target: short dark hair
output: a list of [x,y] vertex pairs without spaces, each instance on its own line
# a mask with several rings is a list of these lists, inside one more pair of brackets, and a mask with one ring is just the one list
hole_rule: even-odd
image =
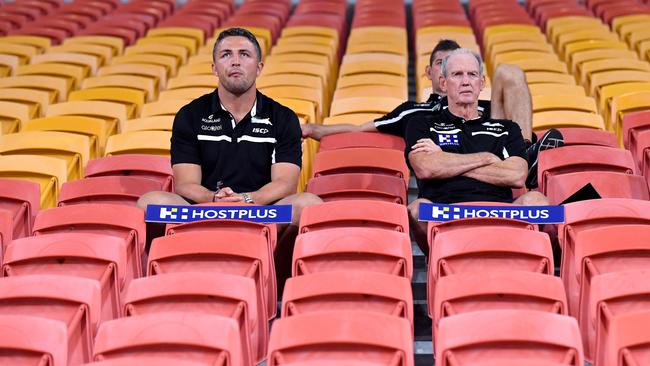
[[231,37],[243,37],[247,39],[252,43],[254,47],[259,61],[263,60],[262,59],[262,54],[260,45],[255,36],[249,31],[243,28],[234,27],[223,30],[218,36],[214,44],[213,49],[213,61],[217,58],[215,56],[218,45],[226,38]]
[[430,56],[429,63],[429,65],[432,65],[434,61],[436,53],[440,51],[453,51],[457,49],[460,49],[461,47],[456,41],[447,39],[441,39],[436,45],[433,50]]

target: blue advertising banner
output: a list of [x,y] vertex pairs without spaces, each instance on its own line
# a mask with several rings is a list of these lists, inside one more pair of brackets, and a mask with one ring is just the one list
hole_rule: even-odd
[[164,205],[148,205],[146,210],[145,221],[149,222],[166,223],[183,223],[204,220],[241,220],[262,223],[290,223],[292,216],[292,205],[250,206],[186,206]]
[[457,205],[421,203],[419,211],[419,221],[425,221],[444,222],[458,219],[471,218],[481,218],[485,217],[514,219],[524,221],[535,224],[541,224],[564,223],[564,206],[485,206]]

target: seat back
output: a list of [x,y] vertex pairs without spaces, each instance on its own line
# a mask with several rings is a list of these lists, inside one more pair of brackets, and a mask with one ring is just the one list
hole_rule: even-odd
[[8,179],[0,178],[0,209],[7,210],[11,213],[13,219],[12,238],[18,238],[31,235],[33,220],[40,207],[40,188],[37,183],[14,179]]
[[160,191],[162,188],[159,182],[148,178],[141,177],[119,176],[108,176],[104,177],[95,177],[66,182],[61,188],[58,205],[61,206],[83,203],[95,203],[120,204],[134,206],[141,195],[151,191]]
[[336,201],[326,202],[319,205],[308,206],[303,209],[300,220],[300,233],[304,233],[324,229],[353,227],[380,228],[405,233],[409,232],[408,214],[405,206],[386,202],[362,200],[347,200],[343,201]]
[[310,178],[305,191],[316,195],[326,202],[334,200],[379,200],[403,205],[407,203],[406,196],[406,188],[402,185],[403,181],[399,178],[380,174],[362,173],[347,173],[343,174],[335,174]]
[[1,314],[0,319],[0,348],[3,352],[0,356],[0,362],[7,365],[26,366],[30,365],[57,366],[68,364],[67,353],[67,332],[65,324],[59,321],[30,316],[8,315]]
[[168,157],[140,154],[125,154],[90,160],[85,171],[86,177],[119,175],[142,176],[159,181],[162,185],[162,189],[166,191],[173,191],[173,175],[170,162]]

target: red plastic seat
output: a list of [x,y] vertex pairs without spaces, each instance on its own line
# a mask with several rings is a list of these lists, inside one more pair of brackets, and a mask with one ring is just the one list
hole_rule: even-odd
[[[575,127],[577,128],[558,128],[557,130],[562,133],[564,141],[564,146],[581,145],[590,145],[603,146],[617,148],[619,147],[616,136],[613,132],[600,130],[596,129]],[[536,133],[539,138],[547,131],[537,131]]]
[[51,28],[42,28],[36,25],[25,25],[21,28],[10,32],[10,35],[25,35],[46,37],[50,39],[53,45],[57,45],[61,43],[69,35],[64,31],[59,29]]
[[345,200],[343,201],[332,201],[310,206],[304,208],[300,220],[300,233],[303,233],[325,229],[333,229],[355,227],[385,229],[409,234],[409,229],[408,214],[405,206],[387,202],[363,200]]
[[647,171],[648,166],[647,152],[650,148],[650,134],[649,129],[640,128],[636,128],[631,132],[630,136],[630,150],[637,165],[644,176],[648,176]]
[[126,358],[135,359],[154,356],[169,359],[178,359],[198,362],[205,365],[244,366],[249,366],[253,365],[247,354],[242,350],[241,339],[236,321],[230,318],[212,315],[189,313],[170,312],[164,313],[142,315],[135,317],[128,317],[105,322],[100,327],[95,340],[94,357],[96,361]]
[[403,179],[405,187],[408,187],[409,171],[402,152],[395,150],[376,148],[350,148],[348,149],[341,149],[318,152],[315,156],[313,166],[313,171],[314,177],[333,174],[350,173],[369,173],[390,175]]
[[293,276],[332,271],[347,270],[378,272],[411,278],[413,271],[413,264],[410,239],[408,234],[399,232],[373,228],[350,227],[315,231],[300,234],[296,239],[293,257],[292,272]]
[[257,363],[262,361],[266,356],[266,349],[268,341],[268,323],[264,317],[265,311],[258,311],[255,284],[252,279],[234,275],[207,273],[170,273],[140,279],[132,281],[127,292],[125,300],[125,316],[140,316],[146,314],[157,314],[167,312],[180,312],[201,313],[233,318],[237,322],[240,332],[242,349],[249,353],[249,357]]
[[645,111],[640,111],[625,113],[622,120],[622,134],[624,146],[631,151],[635,151],[634,144],[634,132],[639,131],[650,129],[650,110],[643,110]]
[[429,304],[429,312],[432,318],[434,344],[439,321],[443,318],[460,314],[477,311],[503,309],[518,309],[542,311],[564,315],[568,315],[568,308],[563,282],[558,278],[550,275],[521,271],[512,271],[505,269],[483,273],[460,273],[440,278],[436,285],[435,296],[431,296],[435,301]]
[[591,184],[602,198],[629,198],[645,200],[649,199],[648,188],[644,177],[629,174],[614,172],[593,172],[586,171],[552,176],[547,181],[546,194],[551,204],[559,204],[561,203],[587,184]]
[[327,361],[348,362],[357,361],[374,362],[385,365],[404,366],[413,366],[413,336],[409,321],[395,316],[372,312],[352,311],[331,311],[304,314],[278,319],[274,324],[271,333],[267,366],[287,365],[302,361]]
[[360,310],[368,312],[377,312],[404,318],[413,326],[413,298],[410,281],[405,278],[381,273],[352,271],[332,271],[305,275],[289,278],[286,282],[282,299],[282,318],[309,313],[335,310],[337,311]]
[[588,313],[589,300],[591,288],[591,281],[595,276],[607,273],[634,270],[642,270],[647,269],[650,262],[650,244],[647,239],[650,234],[650,226],[642,225],[619,225],[607,227],[600,227],[581,231],[575,235],[575,255],[573,259],[574,265],[577,270],[575,280],[568,281],[567,292],[573,292],[576,285],[580,287],[580,296],[577,308],[577,313],[572,314],[583,322],[587,321],[586,317]]
[[130,175],[131,176],[140,176],[156,180],[160,182],[164,191],[173,191],[173,174],[169,157],[139,154],[126,154],[124,155],[118,155],[97,159],[89,160],[85,170],[85,177],[110,176]]
[[[275,278],[271,276],[275,273],[271,268],[274,262],[269,257],[267,243],[261,236],[245,232],[223,232],[218,235],[208,232],[197,231],[195,232],[186,232],[154,239],[151,246],[148,261],[148,275],[155,275],[164,273],[191,272],[221,273],[237,275],[251,278],[255,281],[258,297],[258,308],[269,309],[271,304],[277,304],[275,289]],[[270,320],[272,313],[265,313]]]
[[109,36],[121,38],[124,42],[124,46],[128,46],[134,43],[137,37],[136,32],[125,28],[119,28],[111,26],[106,26],[99,24],[95,24],[81,31],[77,34],[78,36],[85,35],[90,35]]
[[0,364],[16,366],[29,366],[33,365],[52,366],[63,366],[68,365],[67,352],[67,332],[65,324],[59,321],[30,316],[7,315],[1,314],[0,319]]
[[460,273],[473,272],[486,273],[505,269],[526,271],[547,274],[553,274],[554,269],[552,247],[547,233],[518,228],[504,227],[496,229],[492,227],[471,227],[445,232],[437,235],[433,244],[429,261],[428,286],[428,302],[433,303],[434,299],[429,297],[435,294],[436,283],[441,277]]
[[25,238],[14,240],[7,249],[3,266],[3,276],[18,276],[34,274],[45,274],[75,276],[95,280],[99,282],[101,289],[102,311],[102,320],[112,319],[121,316],[122,312],[120,300],[120,291],[125,282],[126,251],[119,239],[104,235],[79,233],[80,234],[54,234],[43,236]]
[[139,197],[145,193],[152,191],[160,191],[162,188],[160,183],[154,180],[142,177],[122,176],[104,176],[81,179],[64,183],[59,193],[58,206],[64,206],[83,203],[94,203],[117,204],[135,206]]
[[461,314],[445,318],[440,321],[438,335],[435,347],[436,366],[450,366],[473,365],[477,362],[507,359],[513,361],[518,359],[520,365],[528,365],[530,361],[549,361],[564,365],[583,366],[584,360],[581,340],[577,321],[572,317],[531,310],[490,310]]
[[59,233],[88,233],[114,237],[120,241],[126,252],[126,265],[124,269],[126,281],[142,276],[142,258],[146,241],[146,230],[143,211],[139,208],[122,205],[104,204],[94,203],[96,204],[79,204],[54,208],[40,212],[35,221],[33,235],[38,236]]
[[597,146],[569,146],[559,148],[546,150],[539,153],[538,172],[538,182],[540,191],[545,193],[547,182],[550,176],[583,171],[596,172],[618,172],[628,174],[634,174],[636,169],[631,153],[627,150]]
[[640,309],[637,311],[628,313],[614,317],[608,325],[606,334],[603,335],[604,341],[604,346],[601,353],[597,355],[598,357],[595,361],[594,366],[611,366],[644,365],[650,362],[649,353],[650,340],[646,331],[650,325],[650,312],[646,309]]
[[405,143],[403,139],[389,134],[372,132],[351,132],[347,133],[334,134],[323,137],[320,142],[319,151],[323,151],[350,148],[360,148],[364,147],[373,148],[380,148],[397,150],[403,152],[405,147]]
[[171,359],[159,357],[155,357],[150,357],[127,358],[119,359],[114,359],[89,363],[88,363],[83,366],[199,366],[203,365],[202,363],[191,361],[176,359]]
[[34,218],[38,212],[40,207],[40,188],[38,183],[21,180],[0,178],[0,209],[10,211],[13,219],[12,238],[19,238],[31,235]]
[[364,173],[347,173],[343,174],[335,174],[316,177],[309,180],[305,191],[312,193],[320,197],[325,202],[336,200],[377,200],[404,205],[407,203],[407,194],[406,189],[403,185],[402,179],[388,175]]
[[5,277],[0,280],[0,312],[4,315],[31,315],[62,322],[67,328],[68,362],[73,365],[91,361],[93,339],[100,320],[101,302],[99,285],[97,281],[69,276],[39,275]]

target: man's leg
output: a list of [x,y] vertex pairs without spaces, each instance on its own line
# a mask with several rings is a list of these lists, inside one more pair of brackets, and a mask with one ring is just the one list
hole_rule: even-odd
[[144,194],[138,199],[137,204],[138,207],[146,210],[146,208],[149,204],[162,205],[189,205],[189,202],[179,195],[174,193],[161,191],[152,191]]
[[305,207],[319,204],[323,202],[318,196],[310,193],[303,192],[286,197],[276,202],[276,205],[292,205],[292,220],[291,224],[278,225],[278,236],[277,245],[274,253],[274,257],[278,294],[278,298],[281,298],[286,279],[291,278],[291,271],[292,259],[296,236],[298,235],[300,216]]
[[413,238],[416,242],[418,246],[428,259],[429,253],[429,248],[428,243],[427,232],[428,222],[424,222],[418,221],[419,213],[419,203],[431,203],[429,199],[419,198],[408,204],[409,219],[411,231],[413,235]]
[[513,203],[526,206],[543,206],[551,204],[548,199],[545,195],[540,192],[536,191],[530,191],[525,193],[516,199]]
[[522,69],[515,65],[505,64],[500,64],[497,68],[493,77],[491,87],[491,117],[497,119],[506,119],[514,121],[521,127],[523,138],[532,141],[532,101],[525,75]]

